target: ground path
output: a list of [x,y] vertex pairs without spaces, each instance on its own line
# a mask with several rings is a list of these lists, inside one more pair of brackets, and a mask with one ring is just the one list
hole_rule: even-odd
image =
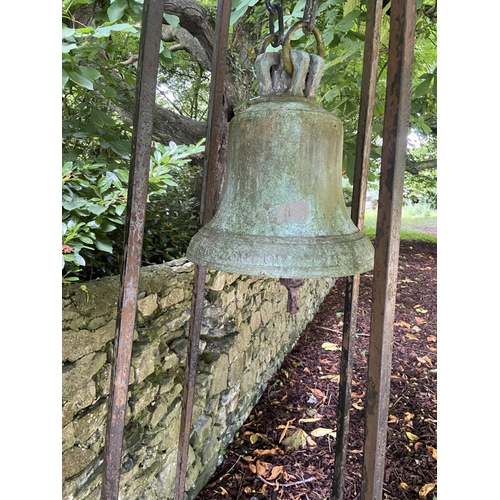
[[[333,471],[340,354],[336,347],[341,345],[344,279],[339,279],[281,367],[269,383],[266,391],[233,443],[227,448],[227,456],[196,500],[263,500],[321,500],[329,498]],[[436,325],[437,253],[436,243],[403,240],[400,253],[394,339],[384,500],[413,500],[437,497],[437,439],[436,435],[437,413],[436,389],[437,335]],[[344,500],[357,500],[360,491],[364,422],[364,406],[372,275],[366,272],[361,279],[357,338],[354,371],[347,476]]]

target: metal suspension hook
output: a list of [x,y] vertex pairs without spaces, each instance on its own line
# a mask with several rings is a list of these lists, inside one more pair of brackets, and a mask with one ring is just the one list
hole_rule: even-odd
[[[282,55],[283,61],[284,66],[287,72],[291,75],[293,74],[293,65],[290,54],[291,46],[291,39],[294,33],[299,29],[308,27],[308,22],[303,20],[295,23],[290,27],[285,36],[283,43]],[[318,56],[324,57],[325,48],[324,45],[320,30],[315,26],[314,26],[311,31],[314,36],[316,40]]]

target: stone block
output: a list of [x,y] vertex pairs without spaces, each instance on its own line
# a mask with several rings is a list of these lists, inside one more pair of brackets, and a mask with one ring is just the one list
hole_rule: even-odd
[[90,354],[80,359],[73,365],[67,365],[63,367],[62,382],[62,396],[64,400],[68,401],[72,399],[76,392],[88,385],[92,378],[102,367],[106,361],[106,355],[103,351],[97,354]]
[[156,293],[152,294],[138,300],[137,305],[137,310],[141,313],[144,318],[146,318],[154,314],[154,313],[158,307],[157,297],[158,298]]
[[107,410],[107,402],[102,402],[79,419],[74,422],[74,434],[76,443],[83,444],[100,428],[104,433]]
[[114,338],[116,325],[116,321],[109,321],[106,325],[94,331],[84,330],[73,331],[71,330],[62,332],[62,361],[68,361],[73,362],[90,353],[97,352],[108,342]]
[[211,373],[213,376],[213,380],[210,395],[211,396],[218,394],[224,390],[227,389],[228,381],[229,357],[225,354],[221,354],[219,358],[214,362],[211,368]]
[[181,288],[174,288],[169,291],[167,295],[159,300],[159,304],[162,309],[165,309],[181,302],[184,300],[185,296],[184,290]]
[[96,454],[91,450],[74,446],[62,454],[62,475],[63,481],[66,479],[74,476],[85,469],[95,458]]
[[144,409],[153,402],[155,398],[159,391],[159,386],[145,383],[140,391],[135,391],[129,400],[133,417],[135,417]]
[[135,379],[133,384],[139,384],[146,379],[149,375],[153,373],[155,369],[155,365],[159,360],[159,351],[158,342],[139,345],[134,345],[131,363],[134,370]]
[[62,425],[65,426],[71,421],[77,412],[91,405],[95,401],[96,395],[96,386],[93,381],[89,381],[86,385],[75,391],[71,395],[67,403],[62,407]]
[[73,422],[70,422],[69,424],[62,428],[62,451],[63,452],[72,447],[75,443],[76,442]]

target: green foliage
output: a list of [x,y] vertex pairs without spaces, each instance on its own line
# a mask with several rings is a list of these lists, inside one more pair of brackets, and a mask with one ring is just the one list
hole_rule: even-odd
[[[136,78],[136,65],[130,62],[138,52],[142,11],[142,0],[105,0],[98,3],[91,0],[72,0],[63,2],[62,50],[62,98],[63,182],[62,215],[63,273],[65,282],[119,273],[124,236],[132,128],[121,115],[123,109],[133,109],[133,97]],[[202,141],[194,146],[154,144],[151,159],[143,263],[151,264],[182,255],[190,238],[197,229],[198,203],[194,196],[195,181],[200,169],[191,163],[191,156],[203,151]],[[169,77],[167,67],[175,76],[174,56],[163,41],[160,56],[161,71],[160,88],[165,91],[170,85],[176,94],[174,99],[187,101],[182,78]],[[202,99],[208,100],[208,79],[205,72],[199,72],[200,76],[191,93],[196,102],[190,117],[201,119],[206,107]],[[96,10],[87,26],[81,23],[81,7],[86,4]],[[183,54],[175,54],[175,61],[186,68],[186,75],[196,66]],[[175,16],[165,16],[167,22],[175,26],[180,20]]]
[[[66,281],[74,281],[77,276],[87,279],[118,273],[123,242],[129,173],[127,169],[117,167],[113,169],[106,163],[75,161],[66,161],[63,167],[62,234],[63,252],[63,270]],[[197,169],[190,164],[190,156],[202,152],[202,142],[189,146],[171,144],[167,147],[157,143],[151,159],[149,183],[147,218],[144,242],[144,263],[160,263],[166,259],[180,256],[184,250],[186,243],[196,230],[197,202],[193,195]],[[171,229],[181,223],[182,229]],[[171,242],[167,247],[165,241]]]

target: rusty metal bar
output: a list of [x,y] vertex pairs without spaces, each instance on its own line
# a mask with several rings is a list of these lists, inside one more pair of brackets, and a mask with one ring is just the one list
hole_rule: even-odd
[[125,229],[123,269],[121,275],[121,286],[118,306],[114,348],[114,362],[112,370],[105,443],[105,450],[101,496],[103,500],[118,500],[124,427],[127,404],[129,376],[137,302],[137,295],[141,262],[151,150],[151,145],[156,88],[163,7],[163,0],[144,0],[135,101],[135,107]]
[[207,224],[212,218],[217,208],[217,197],[218,184],[216,164],[218,157],[220,124],[223,118],[222,114],[228,40],[229,27],[231,8],[231,0],[218,0],[217,8],[213,55],[211,72],[210,103],[207,122],[208,122],[204,168],[204,176],[200,220],[203,225]]
[[[219,136],[220,124],[223,117],[222,111],[231,4],[231,0],[218,0],[214,41],[214,48],[211,73],[211,83],[207,129],[207,139],[205,152],[203,191],[200,218],[202,225],[208,223],[213,216],[217,207],[215,205],[217,185],[216,164],[218,157]],[[200,336],[204,297],[206,270],[205,266],[196,266],[194,276],[194,293],[192,301],[185,379],[184,384],[180,431],[178,445],[178,455],[174,494],[174,500],[184,500],[189,448],[189,440],[191,431]]]
[[404,178],[411,93],[411,80],[413,63],[416,15],[416,0],[402,0],[391,4],[391,14],[387,81],[378,211],[375,251],[375,261],[372,294],[372,305],[366,397],[366,415],[361,500],[382,500],[387,434],[387,425],[390,389],[393,329],[394,323]]
[[[367,13],[361,93],[353,188],[353,196],[351,210],[351,218],[362,232],[364,226],[364,218],[372,132],[373,113],[376,90],[376,83],[380,42],[380,32],[382,12],[382,0],[368,0],[367,5]],[[343,500],[345,477],[345,467],[347,455],[351,400],[352,382],[352,374],[356,331],[360,275],[346,277],[343,337],[340,372],[339,396],[334,471],[331,500]]]

